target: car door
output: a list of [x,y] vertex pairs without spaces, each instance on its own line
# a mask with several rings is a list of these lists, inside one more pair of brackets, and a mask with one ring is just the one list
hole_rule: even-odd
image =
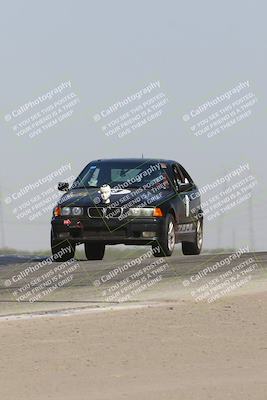
[[187,223],[193,222],[197,216],[201,211],[200,196],[200,194],[196,185],[191,177],[185,169],[186,168],[182,167],[180,164],[178,165],[180,173],[184,182],[180,186],[180,192],[184,199],[185,204],[186,208],[185,212],[186,216]]
[[189,199],[188,193],[185,191],[181,191],[181,186],[185,183],[185,179],[180,169],[178,163],[177,165],[176,163],[172,165],[173,181],[175,190],[177,194],[175,204],[176,202],[176,211],[177,219],[179,224],[183,224],[188,222],[189,214],[190,214]]

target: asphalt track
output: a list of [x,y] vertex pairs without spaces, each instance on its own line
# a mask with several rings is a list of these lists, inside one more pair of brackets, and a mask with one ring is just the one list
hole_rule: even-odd
[[[267,270],[267,252],[245,252],[234,259],[230,253],[220,254],[211,254],[196,256],[176,256],[160,259],[152,257],[148,248],[140,255],[132,251],[127,258],[116,261],[96,261],[74,260],[68,263],[51,263],[50,259],[39,257],[30,258],[25,256],[0,256],[0,313],[2,317],[22,314],[39,315],[64,311],[99,309],[106,307],[148,305],[175,301],[184,298],[199,302],[216,300],[216,292],[219,298],[241,291],[244,286],[257,284],[260,288],[264,284]],[[230,280],[229,275],[235,275],[237,286]],[[206,296],[207,288],[213,292]]]
[[[218,254],[187,257],[177,256],[162,259],[146,258],[140,264],[134,252],[125,260],[93,262],[74,260],[67,266],[60,263],[40,264],[44,259],[36,257],[34,261],[23,257],[0,257],[0,326],[1,336],[0,365],[1,399],[37,400],[58,399],[71,400],[126,400],[208,400],[266,400],[266,377],[267,367],[266,334],[267,327],[266,314],[267,291],[266,278],[267,253],[245,253],[233,260],[230,254]],[[41,296],[39,300],[30,302],[32,294]],[[40,285],[45,283],[47,292],[43,291]],[[51,284],[52,277],[57,284]]]

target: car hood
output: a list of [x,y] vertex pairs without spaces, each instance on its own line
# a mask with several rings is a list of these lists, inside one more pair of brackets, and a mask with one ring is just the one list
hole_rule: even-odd
[[64,206],[77,206],[84,207],[101,206],[106,205],[120,207],[138,207],[155,206],[165,201],[173,195],[173,192],[169,190],[159,190],[154,192],[151,190],[144,190],[135,188],[118,190],[113,189],[111,190],[110,201],[109,203],[105,203],[101,198],[99,188],[90,188],[88,189],[77,189],[71,190],[62,196],[58,203],[61,207]]

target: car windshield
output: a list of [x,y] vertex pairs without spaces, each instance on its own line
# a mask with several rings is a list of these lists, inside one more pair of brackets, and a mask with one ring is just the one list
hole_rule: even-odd
[[167,171],[167,164],[163,162],[147,161],[144,162],[140,161],[127,161],[123,162],[113,161],[98,162],[90,163],[82,172],[73,183],[72,189],[79,188],[98,188],[106,184],[113,188],[118,189],[149,187],[154,185],[163,184],[163,189],[168,189],[171,187]]

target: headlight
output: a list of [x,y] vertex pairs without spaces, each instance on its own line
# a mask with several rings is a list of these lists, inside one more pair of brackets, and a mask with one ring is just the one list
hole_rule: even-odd
[[130,207],[128,216],[145,217],[151,217],[153,216],[154,208],[131,208]]
[[83,214],[83,209],[80,207],[73,207],[72,210],[72,215],[75,216],[79,216]]
[[69,207],[63,207],[61,210],[61,215],[63,216],[67,216],[71,214],[71,208]]

